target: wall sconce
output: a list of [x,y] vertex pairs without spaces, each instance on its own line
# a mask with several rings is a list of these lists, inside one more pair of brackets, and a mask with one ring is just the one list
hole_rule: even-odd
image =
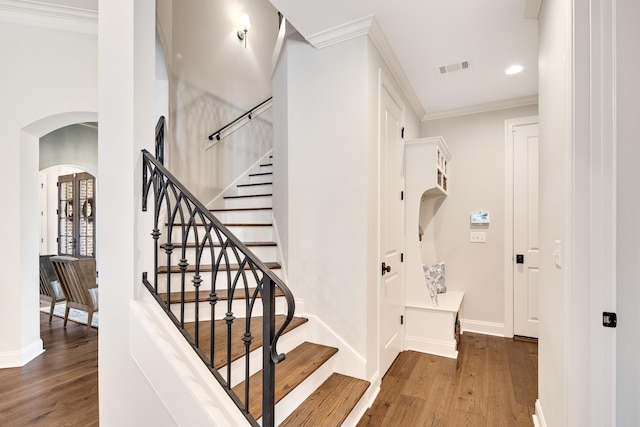
[[241,17],[240,21],[241,27],[237,32],[237,37],[238,35],[239,40],[244,41],[244,46],[246,49],[247,45],[247,33],[251,26],[250,20],[248,15],[245,12]]

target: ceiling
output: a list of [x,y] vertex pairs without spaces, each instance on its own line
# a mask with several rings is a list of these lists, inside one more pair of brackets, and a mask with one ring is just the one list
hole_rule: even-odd
[[[319,35],[368,17],[374,17],[396,58],[396,72],[406,77],[406,81],[416,94],[414,109],[423,120],[499,107],[536,103],[537,96],[537,23],[536,16],[541,0],[384,0],[269,0],[270,4],[265,0],[194,0],[184,1],[158,0],[158,5],[172,3],[172,39],[169,45],[168,60],[174,74],[191,84],[246,108],[270,96],[271,56],[278,25],[273,19],[277,8],[305,38],[313,41]],[[235,34],[241,12],[248,12],[252,23],[246,51],[241,45]],[[57,4],[66,7],[97,10],[97,0],[38,0],[39,3]],[[438,67],[467,60],[470,66],[467,70],[441,74]],[[524,66],[524,71],[516,75],[507,76],[504,72],[507,67],[516,63]]]
[[[423,111],[416,111],[425,119],[500,106],[530,104],[535,102],[537,91],[537,20],[524,17],[535,17],[541,0],[396,0],[392,2],[387,0],[270,0],[306,39],[313,40],[316,35],[369,16],[374,16],[397,58],[399,65],[415,92]],[[460,61],[469,61],[470,68],[441,75],[438,67]],[[525,68],[520,74],[508,76],[503,72],[512,64],[520,64]]]

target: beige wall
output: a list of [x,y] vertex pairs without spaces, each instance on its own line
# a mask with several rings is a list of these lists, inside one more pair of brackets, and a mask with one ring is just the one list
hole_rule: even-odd
[[[432,240],[435,251],[425,262],[445,261],[447,289],[466,292],[461,316],[464,329],[488,333],[503,334],[504,322],[504,263],[506,255],[504,245],[505,201],[505,120],[537,115],[537,105],[521,107],[428,121],[424,121],[421,126],[421,137],[443,136],[452,154],[452,159],[449,165],[449,194],[437,209],[436,214],[425,229],[424,244],[426,248]],[[486,228],[487,242],[482,244],[469,242],[471,228],[469,216],[472,211],[489,211],[491,224]],[[423,208],[433,210],[433,206],[423,202]]]

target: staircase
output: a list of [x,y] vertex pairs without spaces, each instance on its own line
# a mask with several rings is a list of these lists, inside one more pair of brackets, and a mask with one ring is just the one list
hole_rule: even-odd
[[[233,250],[216,241],[210,241],[204,250],[187,237],[179,243],[161,244],[160,248],[169,253],[178,252],[179,256],[174,256],[170,265],[163,261],[163,252],[159,251],[157,272],[158,298],[183,327],[183,334],[198,350],[203,361],[216,370],[238,399],[239,406],[250,414],[249,421],[261,419],[263,400],[261,361],[263,357],[263,321],[256,313],[262,313],[261,297],[255,298],[254,307],[249,306],[250,297],[257,294],[258,277],[251,275]],[[367,381],[336,373],[336,348],[309,341],[309,320],[303,317],[294,317],[284,330],[278,342],[278,351],[286,353],[286,358],[275,366],[275,385],[274,396],[275,408],[274,425],[291,426],[328,426],[355,425],[367,404],[360,400],[370,386]],[[217,218],[277,276],[282,277],[272,220],[273,165],[268,155],[233,188],[227,191],[212,203],[209,210]],[[288,308],[284,293],[277,287],[275,293],[276,331],[284,324]],[[194,259],[198,254],[202,257],[198,269],[194,265],[175,261]],[[226,292],[230,283],[245,280],[247,287],[238,286],[233,292]],[[245,328],[247,312],[253,313],[249,329]],[[173,229],[185,229],[185,224],[174,220]],[[206,226],[197,222],[199,230],[194,233],[206,234]],[[240,263],[221,262],[220,254],[229,259]],[[211,293],[209,283],[216,283],[216,292]],[[165,223],[164,234],[170,224]],[[180,291],[174,290],[179,282]],[[169,285],[172,292],[166,293]]]

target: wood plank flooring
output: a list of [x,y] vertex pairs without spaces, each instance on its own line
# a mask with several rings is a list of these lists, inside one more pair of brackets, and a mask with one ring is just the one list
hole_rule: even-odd
[[461,337],[458,360],[451,359],[409,351],[400,354],[383,379],[379,395],[360,421],[357,427],[374,426],[410,426],[414,427],[439,426],[506,427],[531,426],[537,392],[537,344],[466,332]]
[[[357,426],[510,426],[532,426],[531,416],[537,394],[537,345],[467,332],[462,336],[459,359],[455,360],[408,351],[401,354],[383,379],[381,392],[371,408],[365,414]],[[55,317],[50,325],[46,314],[41,313],[41,335],[47,351],[22,368],[0,369],[0,426],[98,426],[97,330],[93,329],[87,335],[85,326],[69,322],[66,332],[62,327],[62,319]]]
[[68,322],[67,329],[63,329],[63,319],[54,316],[51,325],[48,321],[48,314],[40,313],[41,327],[41,335],[46,351],[24,367],[16,368],[0,369],[0,426],[98,426],[98,372],[97,368],[98,354],[98,334],[96,328],[87,333],[86,326],[73,322]]

